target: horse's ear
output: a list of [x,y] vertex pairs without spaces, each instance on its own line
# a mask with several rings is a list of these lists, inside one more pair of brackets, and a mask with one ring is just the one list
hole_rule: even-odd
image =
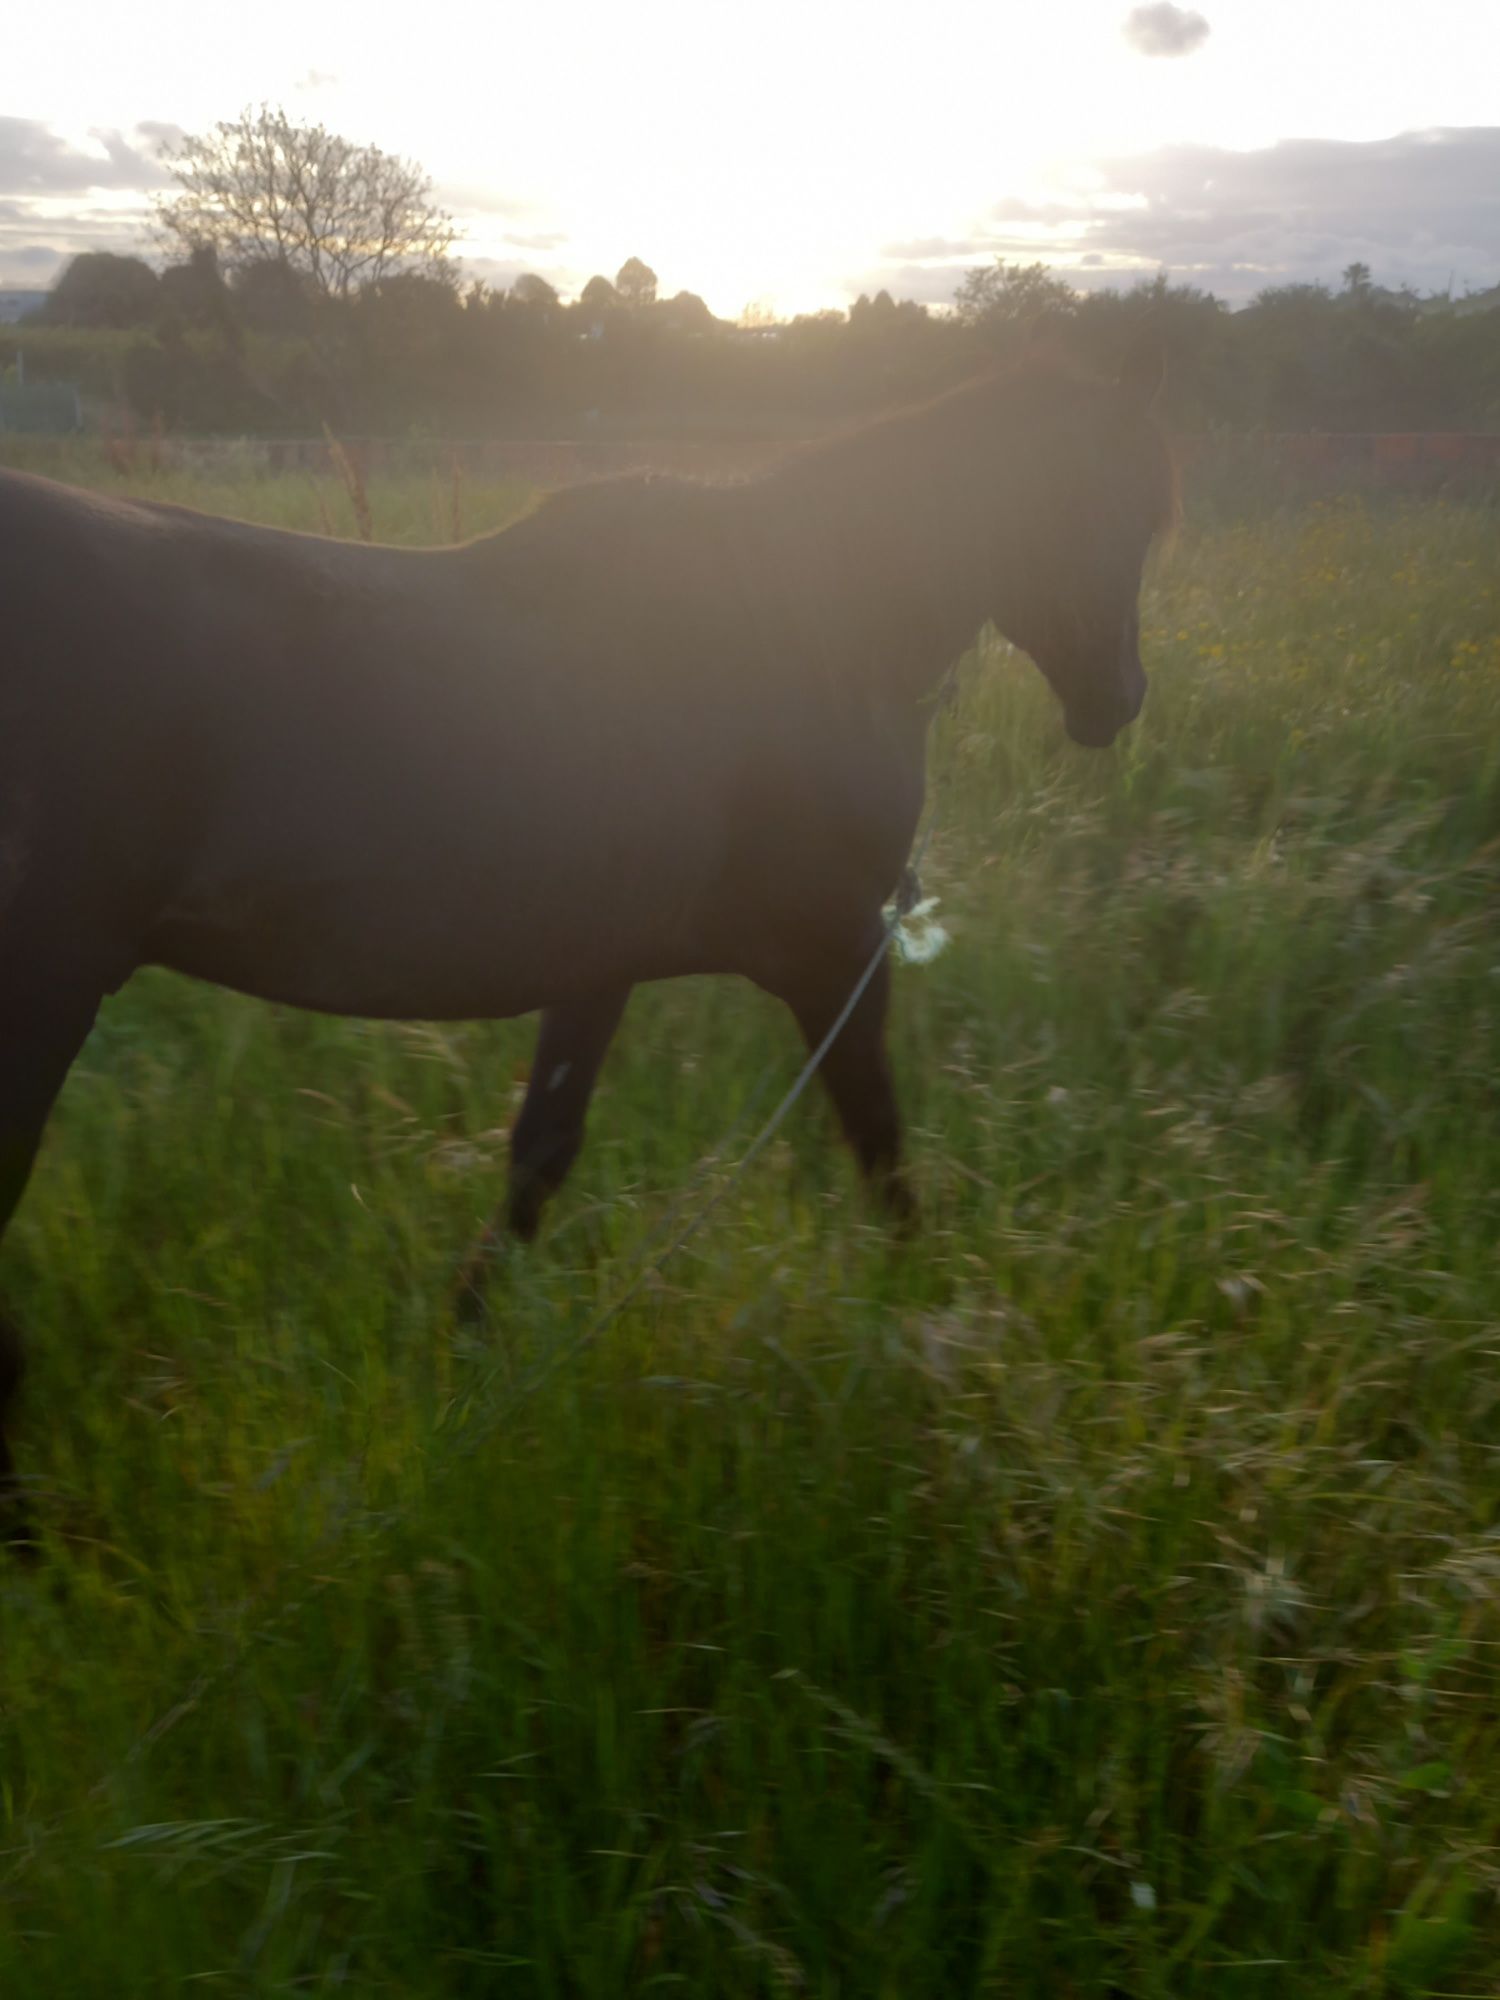
[[1131,404],[1143,411],[1150,409],[1160,395],[1165,380],[1166,364],[1165,345],[1156,329],[1144,328],[1133,338],[1122,359],[1118,377],[1120,392]]

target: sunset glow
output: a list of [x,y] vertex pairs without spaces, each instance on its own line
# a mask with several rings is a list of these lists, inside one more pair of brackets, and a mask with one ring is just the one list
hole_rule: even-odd
[[[693,288],[727,316],[756,301],[782,313],[840,304],[868,288],[945,301],[963,269],[996,255],[1045,258],[1091,282],[1159,268],[1231,293],[1361,256],[1396,278],[1490,285],[1500,276],[1500,228],[1494,212],[1424,216],[1393,232],[1377,154],[1347,213],[1300,237],[1281,197],[1266,203],[1247,185],[1239,207],[1270,209],[1260,229],[1214,218],[1214,174],[1181,166],[1183,149],[1221,149],[1252,178],[1280,141],[1347,141],[1349,161],[1321,154],[1306,169],[1338,184],[1397,136],[1494,121],[1500,13],[1484,0],[1436,0],[1415,38],[1391,10],[1275,0],[1205,0],[1206,35],[1184,55],[1149,58],[1126,36],[1123,0],[1079,0],[1045,9],[949,0],[921,11],[770,0],[754,9],[713,12],[675,0],[515,14],[440,0],[400,20],[273,0],[215,49],[191,0],[149,0],[129,13],[90,3],[73,34],[33,13],[12,45],[6,125],[34,124],[64,146],[57,182],[12,167],[0,186],[0,283],[48,283],[62,257],[84,247],[139,248],[156,146],[170,127],[196,131],[261,99],[423,162],[461,226],[467,269],[497,284],[536,269],[567,293],[638,254],[657,269],[664,292]],[[1205,230],[1130,230],[1131,215],[1184,214],[1204,209]],[[109,133],[143,162],[133,176],[105,151]]]

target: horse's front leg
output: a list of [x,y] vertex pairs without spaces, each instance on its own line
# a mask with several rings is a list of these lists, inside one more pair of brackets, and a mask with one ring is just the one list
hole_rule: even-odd
[[[901,1124],[885,1040],[890,988],[889,960],[882,957],[855,1007],[826,1052],[819,1070],[865,1179],[900,1230],[910,1230],[919,1218],[916,1200],[902,1167]],[[769,987],[792,1008],[810,1051],[819,1046],[842,1011],[881,940],[879,925],[872,927],[858,952],[804,963],[800,969],[781,972]]]
[[[58,961],[41,951],[29,951],[19,924],[0,923],[0,1239],[23,1195],[50,1110],[72,1062],[90,1030],[107,982],[88,977],[79,965]],[[6,1410],[20,1384],[23,1350],[18,1329],[0,1315],[0,1538],[23,1544],[31,1539],[21,1504],[5,1429]]]
[[462,1316],[474,1317],[482,1307],[483,1269],[504,1233],[529,1243],[536,1235],[545,1203],[563,1184],[582,1146],[589,1103],[597,1076],[629,997],[629,987],[565,1002],[543,1012],[524,1105],[511,1135],[511,1178],[504,1212],[487,1227],[465,1265],[460,1281],[457,1305]]

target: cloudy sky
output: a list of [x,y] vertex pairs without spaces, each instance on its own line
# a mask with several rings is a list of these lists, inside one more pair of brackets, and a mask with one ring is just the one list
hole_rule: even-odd
[[947,301],[964,270],[995,257],[1048,260],[1082,283],[1117,282],[1162,268],[1240,302],[1266,283],[1337,275],[1357,258],[1383,282],[1482,289],[1500,282],[1500,0],[1201,0],[1194,6],[1121,0],[905,0],[764,0],[729,8],[694,0],[535,0],[527,8],[438,0],[400,11],[285,0],[219,13],[194,0],[72,0],[64,19],[32,6],[7,23],[0,95],[0,287],[44,286],[79,248],[141,249],[164,136],[203,129],[261,100],[423,162],[462,228],[468,269],[497,283],[537,269],[567,293],[636,254],[654,265],[667,292],[690,287],[728,317],[754,302],[784,312],[843,304],[863,289]]

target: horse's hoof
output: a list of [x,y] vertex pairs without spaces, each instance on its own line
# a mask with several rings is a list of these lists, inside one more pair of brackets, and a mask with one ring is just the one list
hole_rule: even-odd
[[908,1186],[903,1181],[898,1188],[887,1191],[884,1202],[891,1233],[894,1239],[903,1246],[911,1243],[919,1234],[923,1220],[920,1205]]

